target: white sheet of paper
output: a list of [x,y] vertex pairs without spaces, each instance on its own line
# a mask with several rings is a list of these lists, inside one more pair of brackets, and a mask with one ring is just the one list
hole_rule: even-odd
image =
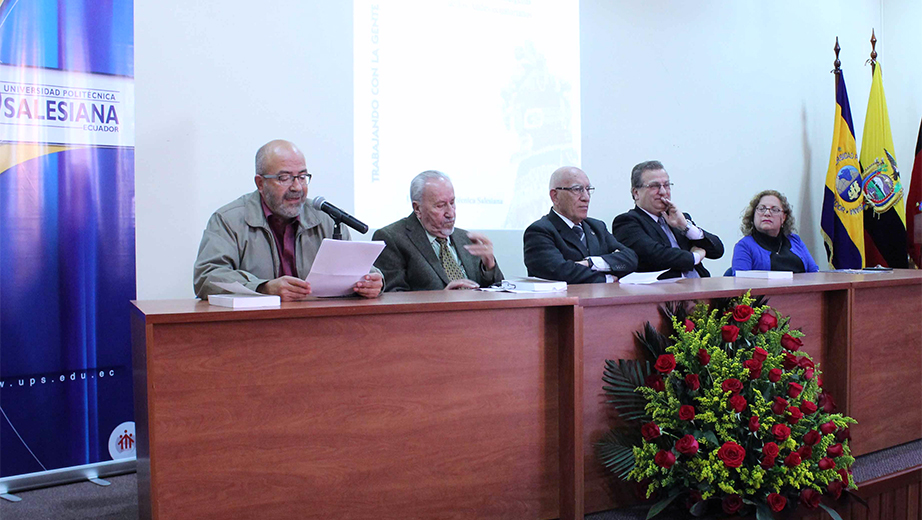
[[214,286],[215,285],[220,288],[233,294],[250,295],[262,295],[255,291],[251,290],[247,288],[239,282],[214,282]]
[[672,283],[682,278],[675,278],[663,280],[659,280],[656,278],[668,270],[663,270],[655,272],[635,272],[627,275],[619,279],[619,283],[630,285],[638,285],[658,283]]
[[373,263],[385,246],[384,241],[348,241],[325,239],[322,242],[309,274],[305,280],[311,284],[311,295],[320,297],[343,296],[354,294],[352,286],[370,271]]

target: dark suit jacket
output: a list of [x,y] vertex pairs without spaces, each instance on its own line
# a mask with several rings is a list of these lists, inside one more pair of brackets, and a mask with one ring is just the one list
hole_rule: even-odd
[[[616,217],[612,225],[612,232],[618,239],[637,253],[639,262],[638,271],[643,272],[657,271],[665,269],[670,269],[659,278],[663,279],[680,277],[682,273],[694,268],[701,277],[710,277],[709,273],[702,263],[694,266],[694,255],[689,251],[693,245],[705,250],[706,258],[715,259],[720,258],[724,252],[724,246],[718,237],[703,230],[704,236],[702,240],[691,241],[679,230],[672,231],[680,248],[673,248],[665,232],[647,213],[635,205],[635,208]],[[685,213],[685,217],[689,222],[693,222],[689,214]]]
[[[588,246],[583,244],[576,233],[553,210],[548,214],[529,226],[524,233],[524,259],[529,275],[552,280],[561,280],[571,284],[590,283],[604,283],[606,279],[605,274],[611,274],[620,277],[634,271],[637,266],[637,256],[632,250],[617,241],[602,221],[590,218],[585,219],[584,231],[587,227],[590,232],[586,234]],[[601,256],[613,270],[609,273],[593,270],[589,267],[575,264],[590,256]]]
[[[375,262],[375,266],[383,272],[386,283],[385,291],[441,290],[445,288],[450,281],[437,255],[431,246],[426,232],[413,212],[409,216],[376,231],[373,236],[373,240],[383,240],[387,245]],[[463,246],[472,244],[465,230],[456,227],[450,238],[468,278],[485,287],[502,280],[503,276],[497,264],[492,271],[484,271],[481,259],[470,254]]]

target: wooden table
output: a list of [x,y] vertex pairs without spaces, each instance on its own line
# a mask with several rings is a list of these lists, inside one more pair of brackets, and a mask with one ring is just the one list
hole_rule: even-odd
[[770,296],[770,303],[807,334],[804,349],[822,363],[825,386],[860,424],[853,429],[853,449],[858,455],[922,437],[922,272],[901,271],[874,275],[823,273],[795,276],[793,282],[713,278],[650,286],[582,285],[553,296],[441,291],[382,295],[378,300],[334,300],[283,304],[281,309],[233,311],[193,300],[136,302],[132,318],[141,518],[582,518],[582,514],[633,503],[633,496],[603,473],[591,445],[614,423],[600,390],[603,360],[639,356],[632,334],[646,321],[658,322],[661,302],[736,296],[748,289]]
[[574,392],[575,297],[462,292],[392,293],[373,301],[349,299],[283,304],[281,309],[234,311],[194,300],[137,302],[133,318],[134,370],[141,519],[234,518],[529,518],[578,517],[581,513],[581,456],[573,455],[581,434],[573,412],[581,408]]

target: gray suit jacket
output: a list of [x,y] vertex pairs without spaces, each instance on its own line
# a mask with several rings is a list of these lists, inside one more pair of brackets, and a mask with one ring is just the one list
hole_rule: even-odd
[[[383,240],[387,245],[375,262],[375,266],[383,272],[386,282],[385,291],[441,290],[445,288],[450,281],[438,257],[432,248],[425,230],[414,213],[374,232],[373,240]],[[468,278],[485,287],[502,280],[503,276],[497,264],[492,271],[484,271],[481,259],[470,254],[463,246],[471,243],[465,230],[456,228],[450,237]]]

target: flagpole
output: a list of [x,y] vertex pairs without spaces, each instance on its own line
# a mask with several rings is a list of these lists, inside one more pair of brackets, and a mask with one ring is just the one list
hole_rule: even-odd
[[878,55],[876,51],[876,45],[877,41],[874,30],[872,27],[872,36],[870,42],[872,46],[872,50],[870,54],[870,59],[867,61],[871,64],[872,74],[872,78],[876,68],[876,59]]
[[834,71],[830,71],[836,75],[841,73],[840,65],[841,65],[839,58],[840,49],[838,37],[836,37],[836,42],[834,48],[836,58],[834,62]]

